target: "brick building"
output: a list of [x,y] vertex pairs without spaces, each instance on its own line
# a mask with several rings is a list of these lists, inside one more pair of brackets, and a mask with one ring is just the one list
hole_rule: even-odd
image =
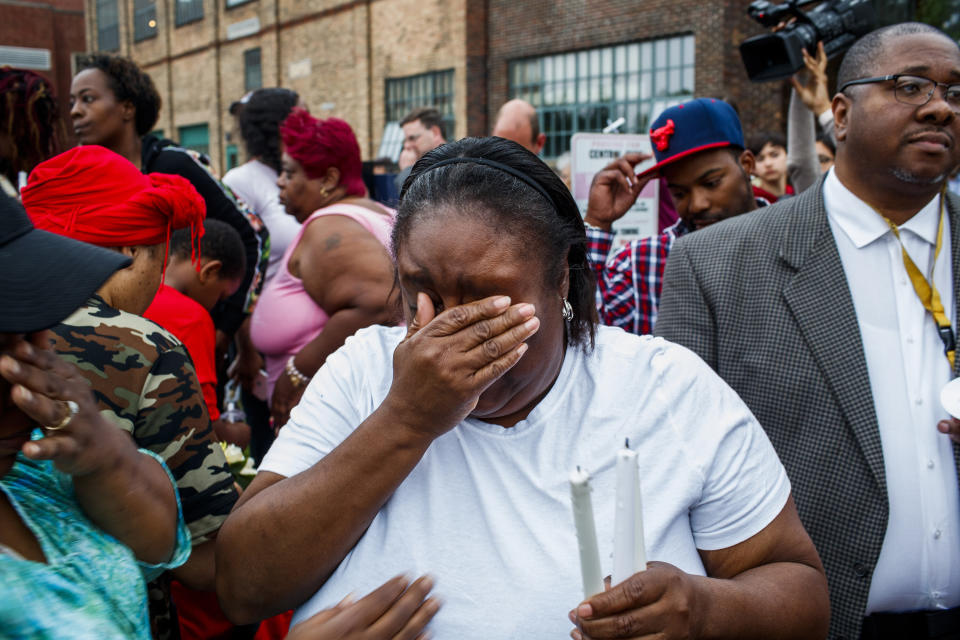
[[0,65],[33,70],[49,79],[54,86],[66,127],[69,122],[68,111],[68,93],[73,72],[72,55],[86,51],[84,23],[84,0],[0,0]]
[[577,131],[597,131],[620,116],[627,120],[621,132],[645,132],[653,118],[666,106],[696,96],[720,96],[737,104],[744,122],[760,128],[782,128],[781,111],[785,110],[783,83],[749,83],[736,47],[744,38],[761,32],[761,27],[749,19],[745,11],[750,0],[699,1],[695,0],[607,0],[600,2],[580,0],[490,0],[488,22],[488,112],[493,119],[499,105],[511,97],[523,97],[539,108],[549,142],[544,154],[552,157],[567,148],[569,135]]
[[487,134],[499,106],[510,97],[522,97],[537,105],[548,142],[544,155],[551,159],[567,149],[571,133],[598,130],[619,117],[626,119],[622,132],[643,132],[661,108],[694,96],[719,96],[736,103],[748,128],[782,128],[787,94],[782,82],[755,84],[747,80],[736,45],[763,30],[746,15],[747,0],[424,0],[87,0],[87,38],[92,50],[115,51],[133,58],[154,77],[165,104],[158,127],[166,136],[207,151],[221,170],[244,157],[227,106],[247,91],[262,86],[286,86],[299,92],[315,115],[342,117],[354,127],[365,158],[397,154],[402,140],[396,123],[411,108],[433,104],[444,113],[453,137]]

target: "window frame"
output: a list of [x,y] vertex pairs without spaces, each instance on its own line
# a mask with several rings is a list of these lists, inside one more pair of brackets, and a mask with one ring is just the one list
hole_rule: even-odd
[[[210,157],[210,127],[208,122],[195,123],[197,124],[177,126],[178,145],[183,148],[190,149]],[[198,148],[198,145],[189,145],[184,142],[184,134],[187,132],[194,132],[202,129],[205,133],[206,139],[205,148]]]
[[570,149],[570,138],[576,132],[599,132],[611,121],[624,116],[628,121],[618,130],[624,133],[646,133],[651,121],[665,108],[693,98],[695,93],[696,43],[694,34],[687,32],[656,38],[508,60],[508,98],[521,98],[531,103],[537,110],[541,131],[548,136],[542,157],[553,160]]
[[[114,52],[119,51],[120,47],[119,26],[119,0],[96,0],[97,50],[104,52]],[[103,9],[112,5],[113,11],[113,23],[105,25],[102,21],[104,12]],[[103,44],[104,40],[104,33],[112,29],[113,46],[106,46]]]
[[430,107],[437,108],[443,117],[447,136],[453,137],[456,122],[454,110],[455,90],[455,69],[434,70],[408,76],[386,78],[384,88],[384,110],[386,122],[399,122],[414,109]]
[[[244,70],[244,91],[249,92],[263,87],[262,50],[260,46],[249,49],[243,50]],[[257,70],[257,82],[255,87],[249,81],[249,76],[251,67],[250,63],[250,59],[255,52],[257,60],[256,68]]]
[[[203,20],[205,16],[204,4],[203,0],[174,0],[175,27],[180,27]],[[187,13],[187,9],[180,10],[182,6],[189,6],[192,13]],[[195,9],[199,6],[199,10]]]
[[[133,5],[133,39],[135,43],[140,42],[157,37],[158,33],[158,24],[155,0],[134,0]],[[150,20],[154,20],[155,26],[151,27],[149,25]]]

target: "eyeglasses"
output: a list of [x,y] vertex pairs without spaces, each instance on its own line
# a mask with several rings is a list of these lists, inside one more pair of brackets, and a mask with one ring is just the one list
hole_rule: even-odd
[[954,84],[941,83],[919,76],[898,74],[877,77],[871,77],[845,82],[837,91],[842,93],[848,86],[863,84],[893,81],[894,98],[899,102],[915,106],[921,106],[926,104],[930,101],[937,86],[943,87],[943,98],[955,113],[960,113],[960,83]]

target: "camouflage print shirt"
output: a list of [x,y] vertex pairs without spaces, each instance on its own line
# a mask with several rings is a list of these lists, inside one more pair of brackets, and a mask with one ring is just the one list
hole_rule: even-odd
[[177,483],[185,519],[195,545],[219,528],[238,498],[231,473],[221,449],[214,436],[194,368],[183,346],[173,335],[147,319],[115,309],[95,295],[86,304],[53,329],[53,348],[62,357],[78,367],[91,385],[103,415],[131,434],[139,447],[155,452],[165,460]]
[[[138,446],[158,454],[166,463],[176,481],[184,518],[195,546],[209,539],[220,527],[238,498],[232,475],[213,432],[194,367],[184,347],[173,335],[147,319],[112,308],[101,298],[94,296],[86,304],[53,329],[53,348],[59,355],[79,368],[90,384],[102,414],[118,426],[131,433]],[[174,621],[164,622],[163,604],[155,600],[167,601],[167,596],[158,596],[158,591],[167,591],[167,585],[162,580],[150,588],[152,626],[155,637],[177,637]]]

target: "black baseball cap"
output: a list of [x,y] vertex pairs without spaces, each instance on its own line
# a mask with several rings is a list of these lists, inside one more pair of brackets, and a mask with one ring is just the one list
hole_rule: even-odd
[[0,333],[26,333],[46,329],[59,323],[82,305],[115,271],[130,264],[130,260],[122,254],[45,231],[37,230],[18,201],[0,192],[0,294],[7,299],[0,306]]

